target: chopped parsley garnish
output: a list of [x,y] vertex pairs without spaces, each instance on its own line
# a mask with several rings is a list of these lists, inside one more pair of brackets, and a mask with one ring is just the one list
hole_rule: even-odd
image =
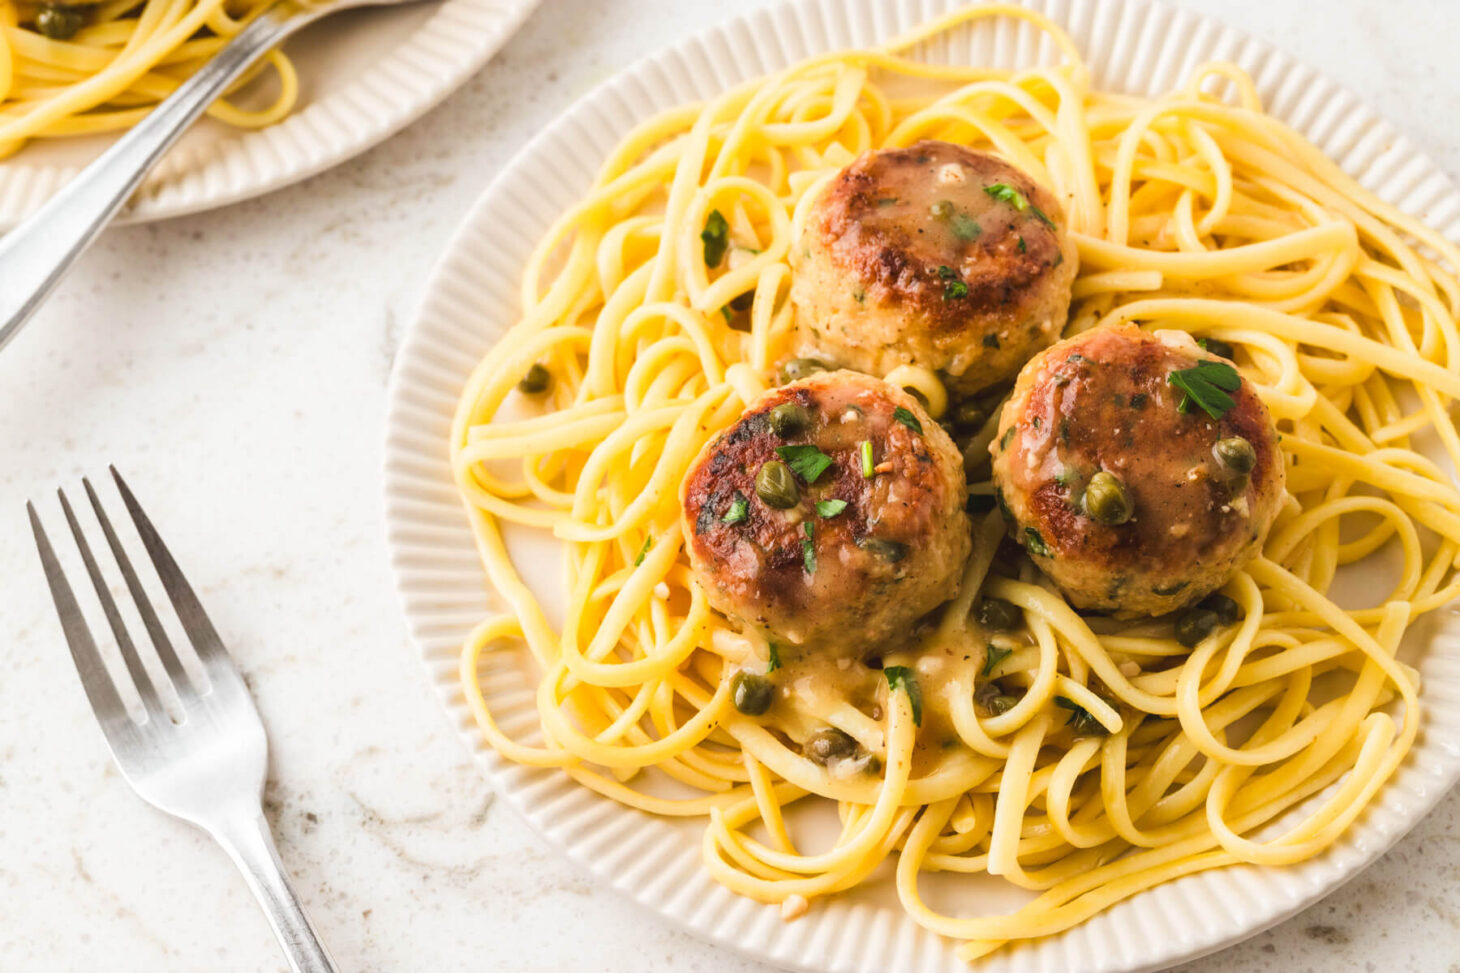
[[648,552],[651,548],[653,541],[652,537],[647,537],[643,545],[633,563],[635,567],[640,566],[644,560]]
[[860,445],[861,469],[863,478],[869,479],[873,477],[875,472],[874,467],[874,458],[872,441],[862,441]]
[[1034,217],[1051,229],[1055,229],[1056,225],[1053,220],[1038,207],[1031,204],[1029,208]]
[[981,675],[986,678],[990,676],[991,672],[1006,658],[1012,654],[1013,650],[997,646],[992,643],[988,643],[986,649],[986,655],[984,664],[981,670]]
[[991,333],[983,336],[982,343],[985,348],[996,349],[1000,349],[1000,341],[997,335]]
[[997,487],[995,493],[995,498],[1003,519],[1012,524],[1015,520],[1012,512],[1009,508],[1001,487]]
[[884,207],[894,205],[899,202],[899,197],[882,197],[877,199],[877,205],[880,207]]
[[721,522],[725,524],[735,524],[747,520],[749,505],[747,499],[738,492],[733,499],[727,511],[721,518]]
[[819,500],[815,505],[819,515],[825,518],[831,518],[836,516],[843,512],[847,506],[847,501],[839,499]]
[[772,672],[779,668],[781,664],[778,651],[778,647],[776,643],[772,642],[768,646],[768,665],[767,672]]
[[1078,480],[1078,473],[1073,467],[1066,467],[1056,474],[1054,478],[1057,484],[1062,487],[1067,487]]
[[894,409],[893,416],[894,420],[919,434],[923,434],[923,428],[919,420],[910,410],[900,406]]
[[803,561],[805,569],[808,574],[815,574],[817,563],[814,545],[815,533],[815,524],[810,521],[804,521],[802,525],[805,536],[801,542],[803,554]]
[[700,235],[703,245],[703,258],[707,267],[717,267],[722,260],[729,246],[729,224],[719,210],[712,210],[708,217],[704,229]]
[[1046,557],[1053,557],[1051,552],[1038,530],[1032,527],[1025,527],[1026,545],[1029,551],[1036,555]]
[[1016,426],[1011,425],[1005,432],[1000,441],[1000,448],[1006,450],[1017,430]]
[[778,446],[775,451],[787,464],[793,472],[799,476],[808,484],[813,484],[832,463],[832,459],[812,444]]
[[720,311],[728,325],[733,321],[733,312],[729,305],[722,305]]
[[1177,405],[1179,413],[1187,414],[1193,401],[1213,419],[1220,419],[1236,405],[1229,393],[1235,391],[1241,386],[1241,379],[1235,368],[1228,363],[1208,360],[1199,362],[1195,367],[1170,372],[1167,377],[1168,383],[1183,393]]
[[975,220],[963,213],[954,213],[949,222],[949,226],[954,236],[964,242],[973,241],[981,235],[981,227]]
[[910,667],[902,666],[891,666],[884,669],[890,691],[902,690],[907,694],[912,710],[915,725],[920,726],[922,713],[922,698],[920,688],[914,672]]
[[998,183],[984,187],[984,191],[994,199],[1011,204],[1017,211],[1024,212],[1029,205],[1022,193],[1007,184]]
[[1057,706],[1070,710],[1071,714],[1064,725],[1070,727],[1076,735],[1102,735],[1108,732],[1104,726],[1091,714],[1084,708],[1066,697],[1057,696],[1054,701]]
[[958,272],[949,267],[940,265],[938,269],[938,275],[945,283],[943,297],[944,301],[965,298],[968,293],[968,285],[960,279]]
[[1027,246],[1024,239],[1021,235],[1017,237],[1017,246],[1018,252],[1022,254],[1027,252]]

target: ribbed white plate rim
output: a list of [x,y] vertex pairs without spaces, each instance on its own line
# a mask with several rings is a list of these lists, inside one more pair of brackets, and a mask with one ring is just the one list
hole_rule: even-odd
[[[535,137],[485,189],[432,275],[421,308],[398,353],[388,394],[384,482],[387,542],[411,637],[448,714],[498,792],[538,831],[604,882],[674,923],[735,951],[798,970],[965,970],[949,942],[922,929],[900,911],[859,902],[856,891],[817,906],[798,922],[781,923],[775,909],[739,898],[715,884],[699,866],[697,844],[684,830],[595,796],[559,773],[510,765],[482,743],[457,683],[456,654],[469,629],[492,604],[463,510],[450,481],[446,435],[458,391],[470,370],[515,314],[520,267],[548,223],[587,187],[599,158],[626,128],[652,111],[713,94],[737,79],[761,74],[822,50],[875,43],[962,4],[956,0],[798,0],[733,19],[644,59],[594,90]],[[1156,970],[1238,942],[1304,909],[1359,873],[1420,820],[1460,776],[1460,720],[1460,614],[1452,607],[1439,615],[1420,659],[1426,724],[1408,760],[1371,808],[1330,851],[1305,863],[1275,870],[1243,866],[1189,876],[1133,897],[1059,936],[1000,951],[977,966],[991,972]],[[1070,30],[1101,86],[1145,94],[1172,88],[1195,64],[1214,59],[1234,60],[1253,73],[1269,110],[1305,134],[1368,188],[1460,241],[1460,189],[1427,158],[1351,93],[1300,62],[1211,18],[1143,0],[1022,0]],[[1028,64],[1043,51],[1025,27],[1004,22],[969,39],[939,40],[925,46],[926,57],[963,56],[981,63]],[[487,691],[505,731],[531,735],[533,704],[519,673],[508,670]]]
[[[116,221],[120,224],[150,222],[220,207],[280,189],[330,168],[378,144],[430,110],[487,63],[542,1],[538,0],[444,0],[426,22],[348,83],[302,104],[290,117],[265,129],[232,133],[220,138],[180,143],[148,178]],[[24,151],[0,164],[0,230],[12,225],[37,208],[81,170],[79,165],[28,162]],[[389,12],[371,12],[378,20],[375,30],[391,30]]]

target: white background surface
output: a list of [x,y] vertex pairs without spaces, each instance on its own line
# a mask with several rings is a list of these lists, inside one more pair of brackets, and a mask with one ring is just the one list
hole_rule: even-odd
[[[732,12],[713,0],[548,1],[497,60],[435,113],[367,156],[296,188],[216,213],[107,234],[28,329],[0,357],[0,817],[0,969],[7,971],[282,971],[265,924],[230,865],[203,836],[140,803],[111,768],[65,649],[34,557],[22,501],[36,498],[53,530],[63,529],[50,490],[117,463],[154,515],[254,687],[273,743],[267,809],[300,891],[344,971],[567,970],[762,970],[673,930],[588,881],[492,799],[439,711],[406,641],[386,571],[380,523],[380,421],[389,362],[437,254],[489,176],[550,118],[622,65]],[[1460,971],[1460,795],[1453,795],[1383,860],[1311,911],[1185,971]],[[1460,6],[1440,0],[1182,0],[1281,46],[1355,89],[1453,173],[1460,172],[1460,63],[1453,56]]]

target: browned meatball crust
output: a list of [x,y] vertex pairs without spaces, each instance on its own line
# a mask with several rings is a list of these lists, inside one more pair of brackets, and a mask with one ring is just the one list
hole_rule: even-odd
[[[908,394],[877,379],[846,371],[821,374],[769,391],[751,405],[739,421],[705,446],[690,468],[682,486],[682,515],[693,571],[712,606],[784,644],[819,646],[852,656],[888,638],[953,595],[970,548],[970,526],[963,509],[966,491],[960,454],[948,436]],[[805,475],[796,476],[798,500],[786,510],[770,506],[757,494],[756,475],[767,462],[786,460],[777,448],[814,446],[831,462],[808,483]],[[777,434],[772,411],[786,403],[801,407],[808,422],[789,435]],[[863,442],[872,443],[873,476],[864,476]]]
[[803,345],[842,365],[882,376],[903,363],[942,371],[951,390],[965,394],[1010,378],[1031,355],[1056,340],[1065,323],[1078,258],[1058,200],[1026,174],[996,157],[945,142],[924,141],[907,148],[866,152],[837,175],[819,196],[791,253],[798,327]]
[[[998,437],[991,446],[996,483],[1017,539],[1076,606],[1129,616],[1162,614],[1195,602],[1221,585],[1260,549],[1284,496],[1284,466],[1271,418],[1254,390],[1244,381],[1230,395],[1235,404],[1216,420],[1194,403],[1179,411],[1184,394],[1168,377],[1205,361],[1222,362],[1180,331],[1147,332],[1128,325],[1089,331],[1051,347],[1026,365],[1002,414]],[[1082,497],[1094,474],[1103,471],[1115,476],[1127,491],[1133,510],[1128,523],[1099,524],[1082,508]],[[1250,474],[1234,470],[1220,457],[1217,442],[1236,436],[1249,442],[1254,456]]]

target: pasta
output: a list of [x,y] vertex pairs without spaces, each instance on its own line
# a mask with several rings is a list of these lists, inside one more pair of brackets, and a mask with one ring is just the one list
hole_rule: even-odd
[[[1011,942],[1055,934],[1144,889],[1190,873],[1241,862],[1286,865],[1321,853],[1360,815],[1403,760],[1420,727],[1419,673],[1395,657],[1408,626],[1460,596],[1460,490],[1427,451],[1460,461],[1452,404],[1460,395],[1460,253],[1447,239],[1368,193],[1298,135],[1264,112],[1252,81],[1231,64],[1203,65],[1182,89],[1153,100],[1095,91],[1071,40],[1046,18],[1016,6],[967,8],[879,49],[824,55],[642,123],[609,155],[588,194],[553,224],[522,275],[522,317],[471,374],[450,431],[452,466],[489,580],[509,609],[476,625],[459,659],[462,684],[484,738],[509,760],[559,769],[600,794],[653,814],[704,818],[703,865],[732,891],[788,909],[855,886],[892,855],[901,904],[922,925],[954,939],[970,961]],[[1005,529],[996,510],[975,521],[973,550],[958,593],[923,630],[883,656],[889,678],[869,705],[814,691],[781,723],[746,718],[732,706],[728,675],[745,665],[778,665],[773,649],[714,614],[689,576],[676,491],[696,452],[766,388],[774,365],[794,351],[787,255],[816,191],[860,152],[926,138],[989,148],[1020,167],[1063,198],[1081,260],[1066,335],[1129,321],[1227,343],[1279,426],[1289,495],[1262,553],[1226,584],[1242,619],[1187,648],[1165,618],[1122,621],[1078,615],[1028,561],[998,551]],[[969,20],[1019,17],[1053,37],[1061,63],[1017,72],[918,61],[917,44]],[[996,874],[1038,896],[1009,915],[949,917],[923,903],[919,876],[936,872]],[[498,727],[482,688],[524,642],[542,675],[535,694],[541,741],[520,742]],[[504,541],[504,523],[552,534],[565,547],[566,611],[556,624],[522,579]],[[877,772],[838,777],[791,746],[807,726],[835,726],[878,757]],[[1389,591],[1372,603],[1342,608],[1328,594],[1343,567],[1386,558],[1400,566]],[[835,801],[843,830],[830,847],[806,851],[793,826],[796,807]],[[1023,611],[1021,634],[991,636],[971,616],[980,598],[1001,598]],[[986,455],[997,417],[966,442],[971,496],[991,496]],[[936,417],[948,403],[936,373],[906,368],[891,380],[919,391]],[[729,259],[711,274],[701,238],[715,212],[727,221]],[[536,363],[552,378],[540,409],[520,403],[513,386]],[[994,679],[1011,698],[997,713],[977,701]],[[891,676],[916,671],[918,694]]]
[[[214,55],[249,21],[271,5],[261,0],[112,0],[64,8],[78,18],[79,28],[65,40],[46,36],[38,29],[36,20],[47,8],[39,4],[0,3],[0,159],[15,154],[30,140],[118,131],[134,125]],[[273,51],[235,84],[235,92],[271,67],[279,80],[272,104],[260,109],[244,109],[222,99],[209,108],[209,116],[231,126],[259,129],[281,120],[292,111],[298,97],[298,77],[292,64],[281,51]]]

